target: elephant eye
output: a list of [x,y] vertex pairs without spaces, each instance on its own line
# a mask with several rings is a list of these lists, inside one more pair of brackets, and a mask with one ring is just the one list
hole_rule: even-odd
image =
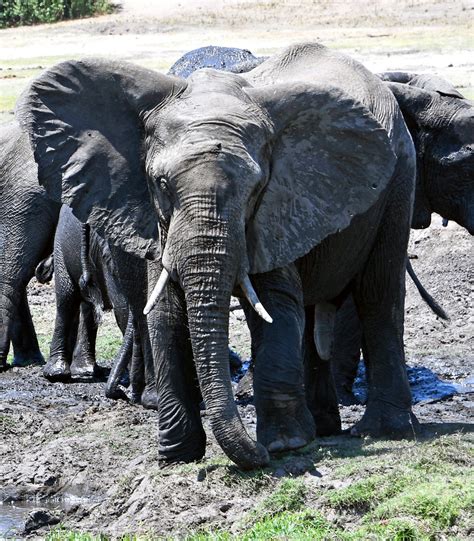
[[169,187],[167,179],[163,177],[158,177],[155,183],[156,188],[155,192],[158,202],[158,211],[160,215],[160,218],[166,222],[169,220],[171,214],[172,206],[172,196],[171,191]]
[[167,178],[161,177],[158,180],[158,184],[160,191],[164,194],[168,196],[170,195],[168,183],[166,179]]

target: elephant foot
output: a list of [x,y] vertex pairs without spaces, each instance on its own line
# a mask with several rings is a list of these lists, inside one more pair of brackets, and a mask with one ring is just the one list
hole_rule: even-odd
[[[106,398],[108,398],[114,400],[123,400],[128,401],[129,399],[127,395],[123,390],[118,387],[115,387],[111,388],[106,388],[105,394]],[[134,402],[134,403],[138,403],[139,401],[138,402]]]
[[98,373],[98,368],[96,364],[94,359],[85,359],[77,360],[75,358],[71,366],[71,377],[74,381],[81,382],[90,382],[94,380]]
[[362,419],[353,426],[350,430],[350,435],[356,437],[368,436],[375,437],[388,437],[396,439],[413,439],[420,430],[420,424],[411,410],[398,407],[383,401],[372,401],[367,407]]
[[36,351],[28,352],[17,352],[15,353],[12,365],[14,367],[25,367],[31,365],[43,365],[45,361],[43,356],[40,351]]
[[59,358],[50,359],[43,369],[43,376],[47,379],[52,382],[66,382],[70,381],[71,377],[71,373],[69,363],[62,357],[57,357]]
[[[158,410],[158,397],[157,393],[156,388],[146,388],[141,395],[140,400],[141,405],[146,409],[151,409]],[[133,397],[133,392],[132,395]]]
[[271,399],[259,399],[257,405],[257,441],[266,447],[270,453],[278,453],[295,449],[305,446],[313,440],[315,436],[315,424],[312,416],[305,403],[304,398],[298,399],[293,398],[286,395],[281,395]]
[[202,427],[200,427],[188,434],[179,441],[170,442],[168,431],[159,431],[159,450],[158,458],[160,465],[165,466],[181,463],[187,463],[197,461],[203,458],[205,454],[206,444],[206,436]]
[[0,362],[0,373],[6,371],[12,367],[7,363],[6,359]]

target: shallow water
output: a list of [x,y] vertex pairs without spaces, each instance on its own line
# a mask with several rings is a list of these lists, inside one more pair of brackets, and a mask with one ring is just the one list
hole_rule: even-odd
[[24,538],[23,531],[28,514],[37,509],[46,509],[52,511],[53,513],[68,509],[72,504],[79,504],[92,501],[92,498],[81,495],[69,493],[60,498],[53,498],[45,500],[17,501],[9,503],[4,503],[0,502],[0,541],[4,539],[12,540]]
[[[413,404],[424,402],[441,400],[452,396],[459,393],[470,393],[474,392],[473,378],[468,378],[460,384],[441,380],[436,374],[427,368],[418,366],[413,367],[407,366],[407,373],[412,394]],[[365,366],[362,360],[359,365],[357,377],[354,383],[353,390],[355,396],[364,404],[367,397],[367,387]]]
[[40,508],[45,508],[53,510],[58,510],[61,506],[59,502],[54,503],[49,503],[34,501],[29,501],[25,502],[17,502],[0,504],[0,539],[22,539],[23,537],[21,533],[24,527],[25,521],[29,513],[35,509]]

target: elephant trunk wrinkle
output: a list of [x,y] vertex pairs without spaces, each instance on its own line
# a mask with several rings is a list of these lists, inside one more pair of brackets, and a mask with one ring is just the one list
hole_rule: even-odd
[[210,234],[204,230],[194,231],[186,243],[186,254],[179,260],[178,275],[185,294],[191,340],[199,382],[213,431],[217,440],[224,451],[236,464],[245,469],[254,468],[268,464],[268,455],[265,449],[249,437],[242,423],[235,404],[232,390],[228,357],[228,336],[230,299],[238,270],[239,258],[239,251],[229,249],[235,238],[227,224],[216,220],[209,220],[214,231]]

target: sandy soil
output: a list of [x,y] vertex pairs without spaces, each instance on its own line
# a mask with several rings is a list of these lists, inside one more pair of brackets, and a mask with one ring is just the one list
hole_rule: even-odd
[[[315,461],[314,449],[328,449],[329,456],[349,446],[355,455],[368,451],[369,442],[344,437],[318,440],[311,448],[273,462],[263,474],[252,479],[251,485],[230,465],[210,435],[206,459],[198,464],[159,470],[156,453],[156,413],[125,403],[104,399],[103,384],[50,384],[42,378],[38,366],[1,373],[0,379],[0,502],[27,502],[21,517],[35,506],[51,506],[53,515],[68,527],[116,534],[134,531],[179,535],[194,528],[212,525],[238,528],[242,516],[257,505],[273,486],[264,480],[299,474],[308,485],[329,486],[335,483],[331,460]],[[58,60],[89,55],[121,56],[159,70],[165,70],[185,51],[208,44],[242,46],[257,54],[268,54],[291,42],[315,38],[350,53],[374,70],[403,69],[433,71],[450,79],[467,94],[473,93],[472,19],[474,3],[470,1],[429,0],[411,1],[348,2],[310,0],[270,2],[224,0],[151,2],[126,0],[119,14],[43,27],[0,30],[0,112],[0,121],[8,119],[15,99],[29,78]],[[473,238],[453,223],[442,229],[440,217],[434,217],[431,229],[413,232],[409,250],[420,278],[452,317],[448,323],[437,320],[420,300],[411,283],[407,282],[406,323],[405,338],[408,364],[427,366],[446,381],[466,384],[474,365],[474,311]],[[415,411],[430,438],[439,433],[472,430],[472,394],[465,393],[446,400],[415,405]],[[52,287],[30,286],[30,298],[37,327],[42,336],[51,335],[54,313]],[[231,344],[244,358],[249,356],[249,339],[241,312],[231,313]],[[256,430],[252,403],[238,406],[249,432]],[[360,418],[363,407],[353,406],[341,410],[345,427]],[[118,336],[109,316],[101,332]],[[7,507],[0,507],[0,520]]]

